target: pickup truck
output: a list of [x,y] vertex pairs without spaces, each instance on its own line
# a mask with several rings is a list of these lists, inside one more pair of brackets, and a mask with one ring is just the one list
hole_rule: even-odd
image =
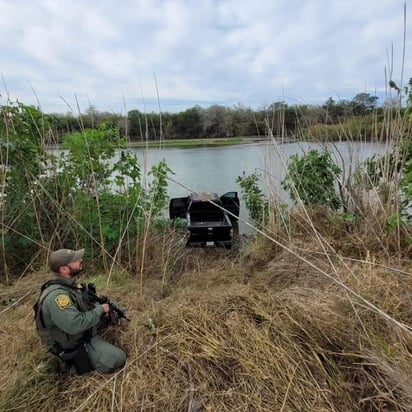
[[189,196],[171,199],[169,205],[169,213],[170,219],[182,218],[186,220],[187,238],[187,245],[198,246],[213,245],[231,248],[235,234],[233,230],[237,228],[237,222],[239,215],[240,204],[237,192],[229,192],[219,197],[216,193],[210,192],[199,192],[197,193],[191,193]]

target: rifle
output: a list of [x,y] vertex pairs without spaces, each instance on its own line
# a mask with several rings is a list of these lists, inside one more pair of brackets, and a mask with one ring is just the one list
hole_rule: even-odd
[[106,296],[102,295],[98,296],[96,293],[96,289],[95,284],[91,283],[86,284],[82,283],[81,285],[84,292],[86,292],[86,297],[90,303],[108,304],[110,309],[109,313],[110,319],[110,323],[115,324],[117,323],[119,319],[124,319],[130,322],[130,319],[126,317],[125,311],[118,307]]

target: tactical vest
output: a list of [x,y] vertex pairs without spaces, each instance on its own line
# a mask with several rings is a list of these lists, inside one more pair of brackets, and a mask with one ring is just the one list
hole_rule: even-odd
[[94,306],[87,303],[83,296],[82,290],[80,285],[71,286],[58,278],[49,281],[42,285],[40,295],[37,302],[33,307],[34,311],[34,318],[36,326],[41,342],[52,352],[56,354],[62,350],[73,347],[73,345],[89,339],[94,334],[92,330],[90,330],[76,336],[70,336],[56,327],[48,328],[45,325],[42,312],[44,299],[54,290],[61,289],[69,293],[73,301],[78,307],[81,312],[85,312],[91,310]]

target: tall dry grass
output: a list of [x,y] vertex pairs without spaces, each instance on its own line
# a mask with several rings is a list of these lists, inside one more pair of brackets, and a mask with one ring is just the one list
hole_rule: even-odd
[[[46,272],[18,282],[10,288],[1,290],[3,302],[1,317],[0,410],[90,411],[94,410],[111,411],[162,410],[185,411],[309,411],[410,411],[412,403],[412,340],[410,335],[366,306],[311,266],[297,259],[292,253],[278,251],[261,239],[250,243],[243,257],[238,261],[228,258],[223,251],[188,250],[182,258],[186,266],[165,289],[161,273],[146,277],[142,291],[135,277],[114,276],[108,290],[112,298],[127,308],[131,323],[109,331],[106,338],[124,347],[129,357],[124,369],[112,375],[90,374],[86,376],[60,375],[55,371],[53,358],[41,348],[34,330],[31,309],[39,284],[48,276]],[[412,278],[409,272],[410,262],[396,263],[396,267],[381,265],[366,260],[335,263],[336,277],[400,322],[410,323],[411,315]],[[316,243],[311,241],[300,254],[324,270],[332,268],[328,259],[316,253]],[[104,284],[104,277],[97,280]]]
[[269,221],[258,235],[245,240],[240,254],[235,258],[223,249],[184,249],[178,232],[166,231],[161,235],[145,231],[143,239],[134,239],[133,254],[100,276],[89,271],[99,290],[127,309],[131,322],[107,331],[106,338],[124,348],[128,356],[127,364],[122,370],[110,375],[91,373],[85,376],[58,373],[55,361],[41,346],[34,327],[32,309],[40,286],[49,276],[45,268],[15,281],[10,287],[0,286],[0,410],[9,411],[41,410],[46,411],[340,411],[412,411],[412,358],[411,317],[412,275],[410,253],[400,231],[387,233],[384,219],[396,210],[390,196],[360,197],[353,191],[348,192],[361,219],[352,227],[329,211],[299,206],[290,211],[273,201]]

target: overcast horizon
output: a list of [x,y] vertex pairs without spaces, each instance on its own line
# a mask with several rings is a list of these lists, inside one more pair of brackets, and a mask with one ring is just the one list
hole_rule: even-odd
[[229,106],[239,104],[256,109],[280,100],[292,104],[322,104],[329,98],[351,100],[357,93],[364,92],[379,96],[381,105],[388,96],[386,82],[390,77],[399,84],[406,85],[412,74],[412,60],[408,50],[412,33],[409,14],[410,8],[407,1],[405,60],[402,73],[404,26],[404,0],[275,0],[271,1],[217,0],[108,0],[75,2],[66,0],[0,0],[0,70],[1,76],[0,105],[7,104],[8,99],[34,105],[49,113],[84,112],[91,105],[101,112],[125,113],[130,110],[176,112],[198,105],[208,107],[214,104]]

